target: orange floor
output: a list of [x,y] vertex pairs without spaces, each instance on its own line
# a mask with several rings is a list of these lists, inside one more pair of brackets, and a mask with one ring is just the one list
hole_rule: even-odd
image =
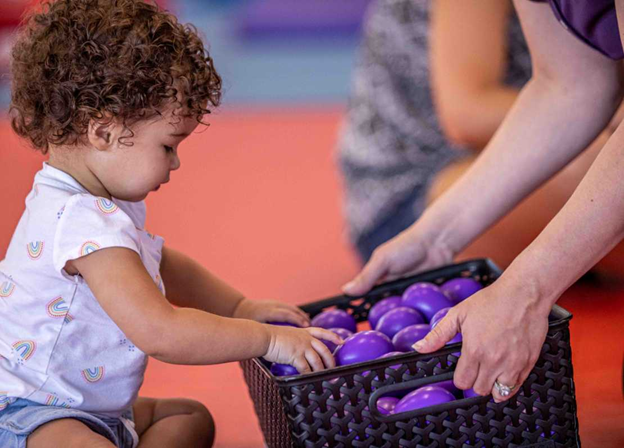
[[[345,241],[340,210],[340,187],[332,154],[341,115],[340,109],[301,109],[297,110],[258,109],[225,111],[211,117],[212,127],[194,136],[181,149],[182,169],[172,174],[172,181],[149,199],[148,229],[165,237],[167,244],[187,252],[252,298],[274,298],[294,303],[302,303],[338,293],[340,285],[357,271],[357,263]],[[582,285],[575,287],[559,302],[575,314],[572,324],[573,353],[583,447],[615,448],[624,446],[624,401],[622,395],[622,358],[624,351],[624,288],[608,288]],[[200,400],[210,408],[217,422],[217,448],[255,448],[264,445],[238,364],[201,367],[174,366],[151,360],[141,395],[157,397],[185,396]],[[0,258],[4,253],[13,229],[22,211],[24,198],[43,159],[26,148],[12,133],[6,119],[0,122],[0,195],[3,204],[0,222]]]

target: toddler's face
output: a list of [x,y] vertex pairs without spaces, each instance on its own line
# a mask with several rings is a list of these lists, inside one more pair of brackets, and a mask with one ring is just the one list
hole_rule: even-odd
[[[134,136],[126,139],[122,137],[121,144],[116,137],[112,150],[98,154],[98,161],[91,169],[109,193],[113,196],[120,199],[134,202],[143,200],[150,192],[158,190],[162,184],[167,183],[170,179],[170,173],[180,167],[180,160],[178,154],[178,148],[181,142],[194,131],[198,124],[197,119],[173,116],[171,110],[153,119],[134,124],[132,128]],[[132,147],[126,144],[132,142]]]

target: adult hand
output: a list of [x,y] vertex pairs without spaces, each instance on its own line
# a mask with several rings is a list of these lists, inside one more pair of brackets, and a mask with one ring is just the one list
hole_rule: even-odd
[[286,322],[294,324],[300,327],[309,327],[310,323],[309,317],[304,311],[297,307],[286,303],[270,300],[257,300],[243,299],[237,306],[233,314],[233,318],[241,318],[253,320],[264,323],[269,322]]
[[[544,302],[540,303],[539,298],[532,292],[524,289],[520,284],[501,277],[498,281],[452,308],[449,312],[424,339],[413,346],[419,353],[429,353],[440,349],[460,331],[463,338],[463,346],[454,376],[454,383],[460,389],[464,390],[472,388],[477,394],[485,396],[491,392],[496,402],[507,400],[518,391],[519,387],[525,380],[534,366],[538,358],[547,333],[549,310]],[[508,396],[502,396],[494,386],[495,380],[501,384],[515,387]]]
[[373,253],[371,258],[358,275],[350,282],[343,286],[343,291],[350,295],[360,295],[366,293],[378,282],[387,281],[419,271],[430,269],[451,263],[455,254],[446,246],[441,243],[432,243],[430,238],[423,236],[418,230],[415,224],[394,238],[380,246]]

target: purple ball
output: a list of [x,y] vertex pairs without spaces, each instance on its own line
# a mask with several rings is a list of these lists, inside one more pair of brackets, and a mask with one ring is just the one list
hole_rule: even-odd
[[346,329],[342,328],[330,328],[329,330],[336,334],[344,340],[353,335],[354,333]]
[[431,320],[435,313],[443,308],[452,307],[453,303],[434,285],[427,283],[416,283],[405,290],[402,297],[402,302],[403,306],[407,306],[416,309],[424,315],[428,322]]
[[298,375],[299,373],[296,368],[290,365],[274,363],[269,370],[276,376]]
[[394,335],[392,341],[396,351],[406,352],[415,351],[412,347],[413,344],[422,339],[428,334],[431,329],[428,324],[416,324],[404,328]]
[[393,296],[384,299],[375,304],[370,310],[368,316],[368,320],[370,324],[371,328],[375,328],[378,322],[382,316],[392,309],[401,306],[401,296]]
[[336,360],[336,364],[340,366],[367,361],[378,358],[384,354],[393,351],[393,346],[391,340],[384,334],[373,330],[369,330],[354,334],[345,340],[344,344],[338,347],[334,355]]
[[346,329],[352,332],[356,332],[356,322],[354,318],[344,310],[338,309],[335,309],[323,312],[314,317],[311,321],[311,326],[328,329],[337,327]]
[[395,407],[394,412],[396,414],[426,407],[437,405],[455,400],[454,394],[441,387],[431,386],[425,386],[411,392],[399,401]]
[[426,323],[425,320],[421,313],[412,308],[404,306],[401,306],[388,311],[379,321],[375,329],[377,331],[379,331],[391,338],[402,329],[411,325]]
[[468,278],[455,278],[444,283],[440,288],[443,293],[455,304],[459,303],[478,291],[482,289],[482,285],[474,279]]
[[448,307],[447,308],[443,308],[436,312],[433,316],[430,321],[431,328],[433,329],[439,322],[441,320],[445,317],[450,310],[452,308]]
[[399,399],[395,397],[382,397],[378,399],[377,404],[378,411],[383,415],[387,415],[392,414],[396,406],[399,401]]
[[430,384],[432,386],[441,387],[454,394],[460,390],[454,385],[454,384],[453,380],[447,380],[441,382]]

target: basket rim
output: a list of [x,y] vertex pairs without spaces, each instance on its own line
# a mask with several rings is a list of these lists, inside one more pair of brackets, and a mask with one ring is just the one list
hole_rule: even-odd
[[[278,377],[272,374],[259,358],[250,359],[259,366],[262,372],[278,386],[290,387],[326,379],[332,379],[346,373],[361,373],[365,371],[394,365],[399,361],[417,361],[450,354],[461,350],[463,342],[457,342],[430,353],[407,352],[390,358],[380,358],[319,371],[301,374]],[[393,290],[404,283],[420,281],[428,281],[423,279],[435,279],[450,271],[465,270],[474,270],[483,266],[488,267],[496,280],[503,273],[492,260],[485,258],[477,258],[454,264],[445,266],[429,271],[395,280],[375,287],[364,295],[356,296],[340,295],[307,303],[300,307],[305,311],[308,307],[333,306],[359,299],[367,296],[383,294]],[[555,319],[549,320],[548,331],[555,331],[564,326],[572,319],[573,315],[561,306],[555,304],[551,311],[551,315]]]

